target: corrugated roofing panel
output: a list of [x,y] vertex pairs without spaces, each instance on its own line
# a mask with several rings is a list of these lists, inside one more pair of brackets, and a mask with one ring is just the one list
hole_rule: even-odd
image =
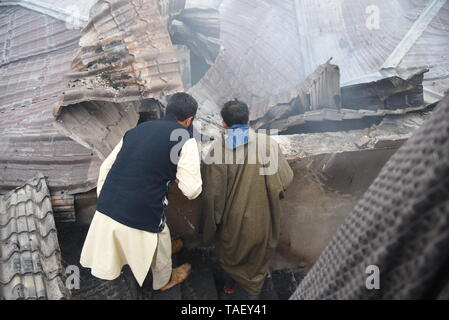
[[143,99],[153,98],[157,99],[183,90],[179,62],[165,23],[160,14],[157,0],[137,1],[114,0],[97,2],[91,10],[91,18],[80,40],[80,48],[72,64],[71,70],[67,73],[68,83],[61,99],[55,110],[58,121],[57,125],[60,130],[81,144],[92,149],[102,158],[107,156],[123,135],[137,123],[136,109]]
[[50,193],[43,175],[39,174],[23,186],[12,191],[0,199],[0,299],[49,299],[53,300],[67,298],[69,293],[65,286],[63,276],[64,272],[61,262],[61,256],[51,203]]
[[[381,70],[384,63],[415,23],[431,0],[330,0],[326,1],[304,0],[277,1],[263,0],[227,0],[220,6],[221,42],[223,49],[216,62],[199,84],[190,90],[203,104],[201,114],[219,118],[217,111],[226,100],[236,97],[247,102],[251,108],[251,119],[256,119],[264,115],[269,107],[264,101],[299,84],[322,63],[333,57],[333,62],[341,67],[342,84],[362,83],[392,75],[382,75]],[[432,21],[429,26],[407,54],[398,68],[399,75],[404,77],[420,69],[430,67],[430,71],[424,81],[424,86],[441,94],[448,88],[449,60],[447,54],[449,46],[449,2],[448,0]]]
[[21,185],[34,176],[39,171],[50,177],[48,181],[52,191],[66,190],[72,193],[85,192],[95,187],[100,161],[92,152],[62,134],[54,128],[53,109],[64,87],[63,76],[68,70],[78,47],[79,31],[67,29],[64,22],[20,7],[2,7],[0,13],[0,168],[0,192],[3,193]]
[[5,6],[18,5],[23,7],[60,20],[65,21],[73,27],[77,27],[78,29],[87,24],[90,9],[97,0],[0,0],[0,6]]

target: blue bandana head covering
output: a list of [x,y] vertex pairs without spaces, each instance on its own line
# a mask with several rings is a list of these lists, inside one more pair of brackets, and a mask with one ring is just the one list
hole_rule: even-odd
[[248,125],[235,125],[228,129],[227,131],[226,144],[228,148],[234,149],[246,144],[248,144],[249,140],[249,132],[250,126]]

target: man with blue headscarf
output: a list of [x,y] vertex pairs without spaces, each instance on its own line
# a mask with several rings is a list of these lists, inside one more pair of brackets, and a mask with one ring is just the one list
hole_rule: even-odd
[[249,125],[249,108],[244,102],[233,100],[225,104],[221,113],[226,134],[215,142],[204,162],[203,171],[203,221],[202,230],[204,243],[210,244],[215,240],[220,265],[224,273],[225,293],[232,294],[237,283],[249,294],[250,299],[258,298],[269,270],[269,263],[278,244],[280,233],[280,199],[293,178],[293,172],[282,154],[278,145],[273,139],[266,135],[254,132]]

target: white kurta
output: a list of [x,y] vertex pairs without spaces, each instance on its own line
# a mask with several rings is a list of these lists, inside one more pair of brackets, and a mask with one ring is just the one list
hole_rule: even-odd
[[[82,250],[80,262],[83,267],[90,268],[93,276],[106,280],[114,280],[119,276],[124,265],[129,265],[138,283],[141,287],[151,267],[153,275],[153,289],[158,290],[167,284],[170,280],[172,268],[171,254],[171,238],[168,226],[159,234],[149,232],[131,228],[120,223],[97,211],[92,222]],[[184,145],[181,151],[176,177],[179,181],[178,186],[185,196],[191,200],[197,198],[202,192],[202,183],[200,169],[200,158],[197,144],[194,139],[190,139]],[[111,169],[122,146],[123,141],[121,141],[101,166],[97,187],[97,195],[100,193],[110,169]]]

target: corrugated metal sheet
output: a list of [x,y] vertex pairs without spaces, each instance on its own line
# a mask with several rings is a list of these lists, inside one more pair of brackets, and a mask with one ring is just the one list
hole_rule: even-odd
[[157,99],[183,90],[179,63],[165,23],[159,12],[157,0],[137,1],[114,0],[97,2],[91,10],[91,18],[80,39],[80,48],[76,57],[73,61],[71,71],[67,74],[68,84],[55,111],[58,120],[57,127],[68,136],[83,145],[93,150],[102,158],[108,155],[124,134],[137,123],[137,109],[143,99],[153,98]]
[[77,55],[73,61],[70,72],[66,76],[68,80],[68,85],[64,91],[62,100],[56,111],[56,115],[60,115],[66,106],[88,101],[100,101],[117,103],[139,101],[143,98],[159,98],[164,95],[168,95],[183,89],[178,61],[166,27],[160,15],[157,0],[133,0],[129,1],[121,0],[99,1],[92,7],[90,20],[84,31],[79,43],[80,47]]
[[[195,8],[190,8],[182,11],[169,26],[172,42],[188,46],[192,53],[203,59],[205,63],[211,66],[215,63],[216,58],[220,51],[220,28],[219,11],[214,8],[205,8],[201,9]],[[199,70],[192,69],[195,71],[195,76],[199,76]],[[204,73],[208,71],[205,69]]]
[[[398,67],[398,72],[404,72],[404,70],[416,70],[423,67],[431,69],[426,76],[424,82],[425,89],[435,92],[442,96],[449,88],[449,57],[448,53],[449,49],[449,1],[447,1],[439,11],[435,18],[431,21],[429,26],[425,30],[422,35],[415,43],[411,49],[405,56]],[[410,11],[407,17],[416,21],[416,11]],[[423,3],[423,1],[415,1],[413,2]]]
[[95,187],[100,161],[92,152],[62,134],[54,128],[53,109],[64,87],[63,76],[69,69],[78,47],[79,31],[66,29],[64,22],[20,7],[2,7],[0,13],[0,161],[0,193],[4,193],[23,184],[38,172],[42,172],[49,177],[48,183],[54,192],[63,190],[75,193],[87,191]]
[[[80,29],[86,26],[89,20],[90,9],[98,0],[0,0],[0,6],[7,6],[18,5],[66,22],[70,28],[76,28]],[[158,0],[159,9],[163,18],[169,22],[170,18],[180,13],[185,8],[186,0]]]
[[386,109],[372,110],[361,110],[345,109],[343,108],[338,110],[334,109],[323,109],[315,111],[307,112],[303,114],[289,117],[286,119],[282,119],[272,122],[263,129],[276,129],[280,132],[286,131],[290,128],[299,126],[309,122],[335,121],[356,120],[372,117],[383,117],[389,115],[406,115],[404,114],[425,110],[431,107],[423,106],[418,107],[410,107],[402,109],[390,110]]
[[18,5],[57,19],[66,22],[70,27],[79,29],[88,23],[90,7],[98,0],[20,0],[0,0],[0,6],[7,6]]
[[[302,63],[300,43],[298,39],[296,15],[293,1],[243,0],[228,0],[221,3],[220,14],[221,44],[223,48],[216,61],[203,79],[189,91],[197,98],[201,106],[201,114],[206,115],[215,112],[217,117],[218,106],[233,98],[238,98],[250,104],[253,119],[263,116],[268,109],[267,105],[259,105],[270,96],[275,95],[293,88],[306,78]],[[320,64],[328,60],[327,56]]]
[[[58,190],[67,190],[72,193],[87,191],[95,186],[100,161],[89,149],[94,150],[102,157],[109,152],[122,135],[137,120],[135,99],[148,96],[158,96],[159,92],[176,91],[169,79],[158,77],[158,72],[174,74],[170,40],[162,20],[145,18],[157,16],[157,4],[168,4],[165,15],[175,14],[181,1],[113,1],[113,10],[101,15],[100,8],[109,8],[105,1],[100,2],[91,24],[87,29],[82,51],[73,65],[73,77],[62,105],[64,111],[60,115],[63,131],[79,143],[75,143],[54,130],[50,109],[63,89],[62,75],[67,72],[78,48],[79,31],[65,29],[65,22],[21,8],[2,7],[0,15],[0,137],[0,192],[18,186],[40,170],[49,176],[49,186]],[[206,131],[220,128],[219,107],[224,101],[236,97],[248,102],[251,107],[253,119],[263,116],[274,102],[270,97],[277,97],[297,86],[317,67],[332,56],[341,69],[343,84],[364,83],[365,79],[377,80],[383,77],[380,68],[414,25],[431,0],[329,0],[325,3],[309,0],[227,0],[220,5],[221,1],[187,0],[186,8],[220,8],[220,34],[222,50],[214,65],[203,79],[189,91],[200,101],[199,123]],[[424,81],[425,88],[440,92],[449,86],[448,32],[449,2],[446,2],[402,60],[397,70],[401,75],[422,67],[431,67]],[[367,25],[371,14],[367,9],[378,8],[380,13],[380,29],[369,29]],[[160,64],[163,70],[155,71],[155,64],[147,59],[160,50],[167,53]],[[99,35],[91,29],[97,22],[105,22],[99,29],[103,40],[97,42]],[[128,73],[131,66],[144,72],[138,76]],[[149,35],[141,32],[146,23],[153,32]],[[64,5],[80,5],[76,0],[65,0]],[[134,5],[146,7],[138,13],[133,12]],[[133,31],[113,41],[124,30]],[[86,79],[81,88],[75,79]],[[187,12],[183,20],[193,19]],[[119,105],[114,103],[126,100],[131,101]],[[151,49],[152,39],[158,48]],[[143,81],[154,76],[155,81]],[[106,76],[97,78],[102,71]],[[80,109],[72,114],[73,107]],[[39,2],[51,4],[52,0]],[[178,74],[176,82],[181,80]]]
[[64,273],[61,262],[61,257],[50,197],[50,193],[43,175],[39,174],[24,185],[3,196],[0,200],[0,299],[49,299],[53,300],[67,298],[69,293],[65,286],[63,277]]
[[330,61],[321,66],[316,70],[302,83],[298,86],[287,91],[282,94],[275,96],[271,96],[268,101],[263,104],[269,105],[269,110],[262,118],[257,120],[253,125],[256,129],[269,127],[271,122],[291,116],[325,108],[332,109],[341,109],[340,70],[338,66],[330,64]]
[[370,110],[385,109],[405,109],[409,107],[419,107],[425,105],[423,87],[422,83],[425,75],[429,69],[424,69],[405,79],[396,76],[383,79],[378,81],[353,85],[342,88],[342,106],[349,109],[366,109]]
[[388,115],[401,115],[426,109],[427,105],[424,102],[422,81],[427,70],[423,70],[407,79],[402,79],[398,77],[392,77],[373,82],[343,87],[340,93],[339,76],[339,70],[337,66],[327,64],[320,67],[297,88],[286,93],[285,97],[274,97],[274,101],[281,101],[275,105],[271,105],[266,115],[262,118],[254,122],[253,126],[259,129],[277,129],[282,132],[294,127],[310,122],[356,120],[368,117],[380,117]]
[[186,0],[158,0],[158,5],[161,16],[169,23],[172,18],[178,14],[184,9],[186,4]]
[[[218,115],[217,111],[225,100],[236,97],[245,101],[251,106],[251,119],[256,119],[264,115],[269,107],[264,102],[266,98],[286,91],[300,83],[322,63],[332,57],[334,63],[340,66],[343,84],[356,84],[384,78],[381,69],[384,63],[393,51],[401,42],[431,0],[329,0],[325,2],[309,0],[272,1],[266,0],[227,0],[220,6],[222,52],[217,59],[216,63],[201,82],[190,91],[203,103],[201,113],[215,119]],[[430,66],[430,71],[426,76],[424,83],[426,89],[435,91],[442,95],[449,86],[449,60],[447,53],[449,46],[449,0],[438,13],[402,61],[397,71],[401,75]],[[371,24],[378,16],[379,30],[375,24]]]

